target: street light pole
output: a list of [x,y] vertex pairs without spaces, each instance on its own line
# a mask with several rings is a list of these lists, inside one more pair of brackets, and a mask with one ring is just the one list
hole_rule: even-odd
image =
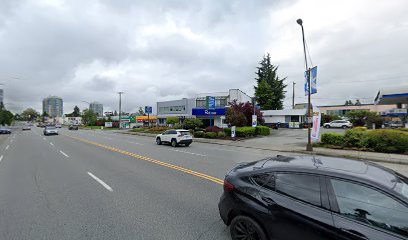
[[293,86],[292,101],[292,109],[296,108],[295,107],[295,84],[297,83],[293,82]]
[[308,107],[307,112],[308,132],[308,142],[306,147],[306,151],[313,151],[313,148],[311,142],[311,123],[310,119],[311,115],[311,93],[310,74],[310,68],[308,68],[306,52],[306,48],[305,37],[302,19],[297,19],[297,23],[301,26],[302,32],[303,47],[304,51],[305,65],[306,73],[308,88]]
[[118,92],[119,96],[119,129],[121,129],[121,95],[125,92]]

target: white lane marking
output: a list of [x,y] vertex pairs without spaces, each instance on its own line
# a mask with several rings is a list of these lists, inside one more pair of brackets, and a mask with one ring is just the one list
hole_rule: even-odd
[[43,140],[46,140],[45,136],[44,138],[43,136]]
[[108,190],[112,192],[113,190],[112,188],[100,179],[94,175],[90,172],[87,172],[89,176],[90,176],[104,187]]
[[8,144],[5,149],[6,150],[8,150],[10,146]]
[[63,155],[68,158],[69,156],[67,154],[60,150],[59,152]]
[[143,146],[144,144],[139,143],[130,141],[127,142],[129,143]]
[[55,145],[51,142],[50,141],[50,145],[54,146]]
[[1,155],[0,158],[0,163],[2,161],[3,157],[3,155]]
[[202,156],[204,157],[207,156],[207,155],[195,153],[185,151],[177,150],[173,150],[172,148],[172,151],[184,153],[193,155]]

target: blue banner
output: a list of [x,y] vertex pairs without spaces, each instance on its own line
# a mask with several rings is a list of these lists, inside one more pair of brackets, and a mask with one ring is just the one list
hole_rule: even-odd
[[224,108],[216,108],[213,110],[211,110],[203,108],[193,108],[192,111],[192,115],[197,116],[224,116],[226,112],[226,109]]
[[[317,93],[317,65],[310,70],[310,74],[311,90],[311,94],[313,94]],[[307,71],[305,71],[305,81],[304,88],[305,94],[307,97],[308,93],[308,84],[307,75]]]
[[207,109],[212,110],[214,110],[216,106],[216,101],[214,96],[207,96],[206,99],[206,105]]

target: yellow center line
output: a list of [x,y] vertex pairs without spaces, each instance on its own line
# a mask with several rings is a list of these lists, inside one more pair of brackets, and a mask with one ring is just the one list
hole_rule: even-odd
[[111,147],[104,145],[91,141],[82,138],[66,135],[64,133],[64,136],[83,142],[106,149],[111,151],[120,153],[131,157],[149,162],[165,167],[182,172],[213,182],[219,184],[223,185],[223,180],[206,174],[195,171],[175,165],[157,160],[144,156],[143,156],[123,150],[117,148]]

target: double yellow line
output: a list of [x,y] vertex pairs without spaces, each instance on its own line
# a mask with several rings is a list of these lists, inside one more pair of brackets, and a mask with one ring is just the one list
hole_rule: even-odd
[[111,147],[104,145],[91,141],[81,138],[67,135],[63,135],[70,138],[83,142],[106,149],[111,151],[120,153],[138,159],[153,163],[165,167],[182,172],[213,182],[219,184],[223,185],[223,180],[214,177],[206,174],[195,171],[175,165],[167,163],[157,160],[144,156],[143,156],[123,150]]

